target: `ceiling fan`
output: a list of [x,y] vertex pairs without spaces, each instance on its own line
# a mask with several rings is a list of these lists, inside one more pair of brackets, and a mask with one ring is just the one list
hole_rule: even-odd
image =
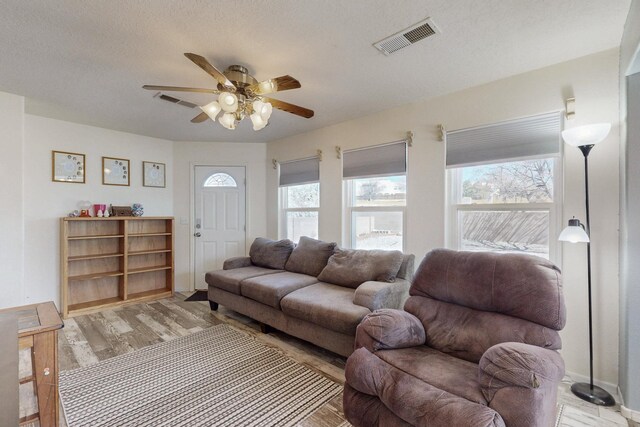
[[203,111],[190,121],[194,123],[204,122],[208,119],[215,121],[218,114],[223,112],[217,121],[227,129],[235,129],[238,122],[249,116],[256,131],[267,126],[273,107],[305,118],[311,118],[315,114],[312,110],[265,96],[269,94],[302,87],[300,82],[291,76],[287,75],[259,82],[249,74],[247,68],[239,65],[231,65],[222,73],[201,56],[193,53],[185,53],[184,55],[218,81],[217,89],[148,85],[142,87],[148,90],[207,93],[219,95],[217,99],[206,105],[198,107]]

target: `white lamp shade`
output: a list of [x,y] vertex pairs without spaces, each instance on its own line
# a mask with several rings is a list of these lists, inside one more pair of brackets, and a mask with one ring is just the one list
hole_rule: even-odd
[[255,132],[262,129],[267,125],[267,121],[263,120],[261,116],[261,115],[256,112],[255,112],[249,116],[253,124],[253,128]]
[[567,144],[575,147],[587,145],[594,145],[604,140],[610,132],[611,127],[611,123],[598,123],[600,124],[595,124],[576,127],[562,131],[562,137]]
[[264,102],[260,100],[253,101],[253,106],[254,112],[258,114],[264,122],[268,122],[269,119],[272,113],[273,107],[269,102]]
[[222,92],[219,96],[218,101],[222,109],[223,110],[228,113],[233,113],[237,111],[238,105],[238,99],[236,95],[232,93],[228,92]]
[[234,130],[236,127],[235,119],[235,115],[232,113],[224,113],[218,120],[221,125],[226,128],[230,130]]
[[204,106],[201,106],[200,109],[208,115],[211,119],[215,121],[217,116],[221,110],[221,106],[220,105],[217,101],[214,101]]
[[558,238],[559,241],[564,241],[572,243],[580,243],[578,242],[586,243],[590,241],[589,237],[586,232],[581,226],[577,225],[569,225],[561,232]]

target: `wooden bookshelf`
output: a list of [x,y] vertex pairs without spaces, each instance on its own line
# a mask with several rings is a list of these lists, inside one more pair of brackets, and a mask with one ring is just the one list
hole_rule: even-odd
[[61,218],[61,291],[62,313],[64,318],[96,311],[128,303],[144,301],[168,297],[174,294],[174,219],[170,217],[113,217],[109,218]]

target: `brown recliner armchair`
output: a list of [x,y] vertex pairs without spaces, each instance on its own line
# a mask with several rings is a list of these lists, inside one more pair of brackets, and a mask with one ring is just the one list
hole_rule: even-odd
[[564,375],[564,363],[557,350],[562,347],[558,331],[565,326],[565,309],[559,268],[544,259],[528,255],[467,252],[438,249],[427,254],[415,274],[404,310],[379,310],[365,317],[357,329],[356,350],[348,359],[345,372],[344,413],[354,426],[452,426],[459,427],[506,426],[511,427],[552,426],[555,418],[558,383]]

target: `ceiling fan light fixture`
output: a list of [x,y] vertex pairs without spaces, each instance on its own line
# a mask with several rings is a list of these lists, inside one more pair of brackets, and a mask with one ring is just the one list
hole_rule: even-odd
[[255,113],[257,113],[264,122],[268,122],[273,110],[272,104],[268,102],[264,102],[260,100],[253,101],[253,108]]
[[232,93],[228,92],[224,92],[219,95],[218,101],[222,109],[223,110],[228,113],[234,113],[238,108],[238,99],[236,95]]
[[249,116],[252,122],[254,131],[258,131],[262,129],[267,125],[268,121],[263,119],[261,115],[259,113],[255,112]]
[[258,86],[260,91],[262,91],[259,93],[270,93],[276,91],[276,83],[271,80],[265,80],[267,81],[260,82]]
[[191,123],[203,123],[210,119],[231,130],[236,129],[237,124],[249,116],[256,131],[268,126],[270,117],[274,108],[308,119],[314,116],[313,111],[303,107],[276,99],[262,96],[268,94],[300,88],[301,84],[298,80],[289,75],[284,75],[259,82],[245,67],[240,65],[231,65],[223,72],[214,67],[207,59],[200,55],[188,52],[183,54],[192,62],[217,81],[217,89],[192,87],[149,85],[144,85],[143,89],[156,91],[185,92],[192,92],[218,95],[216,100],[202,106],[158,92],[153,96],[172,103],[202,110],[199,114],[191,119]]
[[215,121],[217,116],[221,110],[221,106],[220,105],[217,101],[214,101],[204,106],[201,106],[200,109],[204,112],[214,121]]
[[232,112],[228,112],[224,114],[223,114],[218,120],[221,125],[227,129],[232,130],[236,129],[236,123],[235,116]]

